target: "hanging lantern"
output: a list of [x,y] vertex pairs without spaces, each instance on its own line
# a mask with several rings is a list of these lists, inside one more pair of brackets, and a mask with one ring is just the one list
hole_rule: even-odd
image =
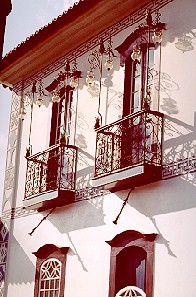
[[75,89],[76,87],[77,89],[78,83],[78,79],[76,77],[72,77],[70,81],[70,86]]
[[[40,108],[43,102],[43,95],[45,95],[43,91],[43,85],[41,79],[39,82],[38,90],[38,94],[37,98],[36,103]],[[35,94],[36,90],[36,86],[34,85],[33,84],[34,90],[32,87],[32,93]]]
[[95,80],[95,77],[93,72],[92,71],[91,69],[90,72],[89,70],[87,76],[86,81],[89,87],[90,87],[94,84]]
[[162,30],[160,28],[156,28],[154,31],[154,33],[152,37],[153,42],[155,43],[159,43],[159,45],[162,41]]
[[60,92],[56,90],[53,92],[52,101],[54,103],[59,103],[61,99],[60,94]]
[[141,58],[141,53],[139,45],[138,46],[137,44],[133,46],[133,51],[131,55],[131,57],[134,61],[138,61],[139,62]]
[[37,96],[36,104],[37,104],[40,108],[43,102],[43,99],[41,95],[41,94]]
[[22,107],[20,113],[20,119],[23,120],[24,120],[27,114],[27,112],[25,108],[26,107]]
[[106,70],[110,71],[113,67],[113,61],[109,55],[106,60],[105,65]]

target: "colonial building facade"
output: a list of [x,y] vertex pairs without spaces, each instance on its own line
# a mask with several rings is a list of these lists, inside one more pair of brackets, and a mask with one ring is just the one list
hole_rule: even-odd
[[196,207],[195,156],[196,138],[195,115],[196,103],[195,98],[196,34],[195,17],[196,5],[194,0],[116,1],[101,0],[95,1],[82,0],[24,41],[3,58],[0,73],[0,82],[12,89],[12,97],[5,183],[1,219],[1,258],[0,262],[1,296],[69,297],[132,296],[195,296],[196,286],[196,239],[195,227]]

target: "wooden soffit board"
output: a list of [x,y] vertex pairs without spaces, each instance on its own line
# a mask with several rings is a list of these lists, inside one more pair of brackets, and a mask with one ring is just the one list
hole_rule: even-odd
[[[69,15],[70,21],[66,23],[66,14],[61,16],[27,39],[27,40],[5,56],[2,63],[0,73],[0,83],[11,86],[30,77],[47,66],[88,40],[94,36],[95,36],[110,26],[118,22],[122,19],[141,7],[150,0],[145,0],[141,1],[137,0],[100,0],[90,8],[86,7],[80,15],[77,10],[76,18],[75,15],[77,5],[69,11]],[[90,0],[83,0],[84,3]],[[65,26],[62,22],[65,21]]]

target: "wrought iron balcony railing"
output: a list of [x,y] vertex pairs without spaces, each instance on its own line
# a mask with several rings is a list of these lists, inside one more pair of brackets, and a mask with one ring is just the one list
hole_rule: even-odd
[[49,191],[60,190],[75,190],[76,173],[77,155],[77,149],[75,146],[59,144],[51,147],[44,151],[31,156],[27,157],[27,171],[26,176],[25,195],[25,199],[31,198],[31,197],[45,193]]
[[109,125],[97,129],[96,151],[95,172],[95,178],[97,178],[132,167],[142,164],[142,165],[147,164],[157,166],[162,166],[162,141],[163,119],[163,114],[155,111],[145,110],[127,116]]

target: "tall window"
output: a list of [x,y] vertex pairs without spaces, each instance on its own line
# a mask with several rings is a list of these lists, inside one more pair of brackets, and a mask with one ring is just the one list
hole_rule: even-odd
[[127,286],[136,286],[143,290],[144,292],[146,291],[145,282],[146,259],[146,253],[144,249],[140,247],[135,246],[131,246],[124,249],[117,255],[116,260],[116,275],[115,294],[121,289]]
[[43,263],[40,268],[39,290],[39,297],[46,297],[44,296],[51,297],[59,297],[60,295],[60,286],[61,276],[62,264],[59,260],[54,258],[50,258],[44,262]]
[[71,123],[72,111],[71,107],[73,98],[73,89],[69,86],[67,86],[65,90],[63,87],[60,91],[60,95],[61,99],[59,103],[53,103],[52,112],[51,126],[50,139],[50,146],[59,143],[59,140],[62,134],[65,132],[69,140],[70,134],[70,127]]
[[123,115],[124,116],[141,110],[143,106],[144,102],[144,98],[147,94],[147,90],[150,90],[151,94],[153,91],[153,81],[154,59],[154,46],[150,44],[148,49],[146,44],[140,44],[141,52],[141,57],[140,61],[133,61],[130,54],[127,58],[125,64],[125,75],[124,92]]
[[141,289],[145,292],[147,297],[152,297],[153,287],[153,268],[154,246],[154,241],[156,237],[156,234],[143,234],[136,231],[129,230],[115,236],[112,240],[107,242],[107,243],[111,245],[110,275],[109,286],[109,297],[114,297],[119,290],[127,286],[135,286]]
[[56,245],[48,244],[42,247],[36,252],[34,254],[37,258],[36,266],[35,285],[34,297],[64,297],[65,276],[65,272],[66,256],[68,248],[61,248],[54,246]]

